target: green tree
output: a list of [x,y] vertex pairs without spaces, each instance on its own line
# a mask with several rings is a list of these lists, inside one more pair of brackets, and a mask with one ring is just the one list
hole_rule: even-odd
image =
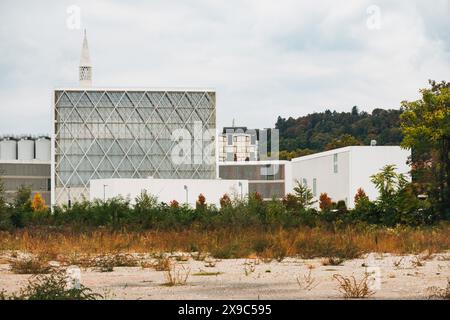
[[416,179],[425,186],[424,190],[429,193],[429,196],[435,200],[438,209],[446,214],[447,218],[450,218],[450,83],[444,81],[439,83],[430,80],[431,89],[421,89],[422,99],[411,102],[403,101],[402,104],[404,111],[401,117],[401,127],[404,137],[401,145],[406,148],[411,148],[413,153],[412,164]]
[[312,191],[305,185],[298,181],[296,181],[296,185],[293,190],[295,194],[296,198],[297,196],[299,206],[303,208],[308,208],[312,206],[313,204],[317,202],[318,201],[313,200],[314,198]]
[[2,183],[1,178],[0,181],[0,230],[7,230],[11,228],[12,227],[10,217],[10,213],[6,204],[3,181]]
[[16,227],[24,227],[26,219],[30,216],[33,210],[31,200],[31,188],[27,187],[28,186],[21,185],[18,189],[15,197],[13,203],[11,218],[12,224]]
[[351,135],[347,134],[343,134],[340,138],[337,139],[335,138],[325,146],[325,150],[330,150],[343,147],[352,146],[356,146],[361,145],[361,142],[357,139]]

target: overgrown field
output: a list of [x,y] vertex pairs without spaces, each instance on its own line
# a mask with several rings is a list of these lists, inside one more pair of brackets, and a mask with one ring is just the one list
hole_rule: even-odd
[[299,256],[303,258],[326,257],[335,257],[345,259],[351,259],[370,252],[386,252],[399,254],[427,252],[442,252],[450,249],[450,225],[443,224],[438,226],[416,228],[408,227],[386,228],[382,227],[356,226],[337,229],[316,227],[306,227],[270,230],[250,227],[207,230],[196,228],[181,230],[114,231],[98,229],[83,232],[66,230],[54,230],[47,228],[24,229],[0,233],[0,250],[18,250],[35,254],[47,260],[58,259],[78,254],[97,255],[101,254],[126,253],[194,252],[200,255],[207,254],[220,259],[256,257],[281,260],[287,256]]

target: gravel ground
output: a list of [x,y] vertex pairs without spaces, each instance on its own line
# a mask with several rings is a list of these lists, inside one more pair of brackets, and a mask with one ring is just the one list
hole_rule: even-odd
[[[115,267],[113,272],[100,272],[91,268],[81,269],[81,283],[96,292],[102,294],[108,299],[218,299],[222,300],[237,299],[339,299],[343,296],[338,290],[338,281],[332,276],[336,274],[348,277],[353,275],[359,281],[367,271],[371,275],[369,282],[374,293],[371,298],[386,299],[426,299],[429,295],[427,289],[432,286],[445,287],[450,276],[450,253],[441,253],[426,258],[412,255],[398,256],[387,254],[369,254],[360,259],[348,260],[339,266],[323,265],[323,259],[314,259],[286,258],[282,262],[272,261],[268,263],[254,259],[237,259],[217,260],[212,263],[197,261],[191,258],[187,261],[174,261],[176,269],[182,274],[189,271],[186,285],[172,286],[163,285],[166,281],[166,272],[143,267]],[[5,259],[0,259],[0,288],[10,292],[16,291],[27,282],[30,275],[20,275],[12,273]]]

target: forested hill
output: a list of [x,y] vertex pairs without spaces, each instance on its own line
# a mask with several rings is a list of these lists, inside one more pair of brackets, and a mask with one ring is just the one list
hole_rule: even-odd
[[287,119],[279,117],[276,123],[276,127],[279,131],[280,137],[280,159],[286,159],[311,153],[352,145],[369,145],[371,140],[376,140],[378,145],[399,145],[402,139],[399,117],[402,111],[400,110],[394,110],[374,109],[372,113],[362,112],[361,113],[355,105],[350,112],[339,112],[327,110],[323,112],[309,114],[295,119],[291,117]]

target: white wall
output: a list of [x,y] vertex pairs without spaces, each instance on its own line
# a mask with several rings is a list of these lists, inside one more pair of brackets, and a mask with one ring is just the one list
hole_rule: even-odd
[[173,200],[177,201],[181,204],[186,203],[186,193],[184,186],[188,186],[188,201],[191,206],[195,206],[195,203],[200,193],[204,195],[208,204],[220,205],[220,198],[226,193],[232,198],[241,196],[241,188],[238,183],[242,182],[242,196],[245,197],[248,193],[248,180],[196,179],[95,179],[90,181],[90,200],[99,199],[103,199],[104,185],[106,185],[105,190],[105,198],[107,199],[121,195],[125,198],[129,198],[133,204],[135,199],[144,189],[150,194],[158,197],[158,201],[168,203]]
[[370,180],[370,176],[381,171],[383,166],[393,164],[398,168],[396,172],[406,174],[409,180],[410,178],[409,172],[411,167],[406,162],[411,154],[410,150],[401,149],[399,146],[377,146],[373,147],[367,146],[362,146],[360,147],[351,147],[351,154],[350,165],[352,169],[350,179],[350,206],[354,207],[354,196],[358,188],[362,188],[372,201],[378,197],[378,192],[374,185]]
[[[317,190],[315,199],[318,200],[321,193],[325,192],[331,197],[333,201],[345,200],[349,208],[354,207],[354,196],[358,188],[362,187],[371,200],[375,200],[378,196],[378,192],[373,184],[370,180],[370,176],[380,171],[383,166],[390,164],[394,164],[398,168],[397,172],[402,173],[408,173],[410,169],[406,162],[410,154],[410,150],[404,150],[397,146],[353,146],[328,151],[306,156],[292,159],[292,179],[295,183],[296,178],[300,181],[306,177],[308,186],[312,191],[313,187],[313,179],[317,178]],[[333,161],[333,155],[338,153],[338,172],[334,174]]]
[[[336,149],[336,150],[319,153],[298,158],[292,159],[292,176],[294,187],[297,180],[303,183],[303,179],[307,178],[307,185],[313,192],[313,182],[316,178],[317,184],[315,199],[317,202],[321,193],[326,192],[334,201],[343,200],[348,200],[349,180],[349,152],[346,148]],[[337,173],[334,173],[334,165],[333,154],[338,154],[337,164],[338,164]],[[318,208],[318,202],[314,206]]]

